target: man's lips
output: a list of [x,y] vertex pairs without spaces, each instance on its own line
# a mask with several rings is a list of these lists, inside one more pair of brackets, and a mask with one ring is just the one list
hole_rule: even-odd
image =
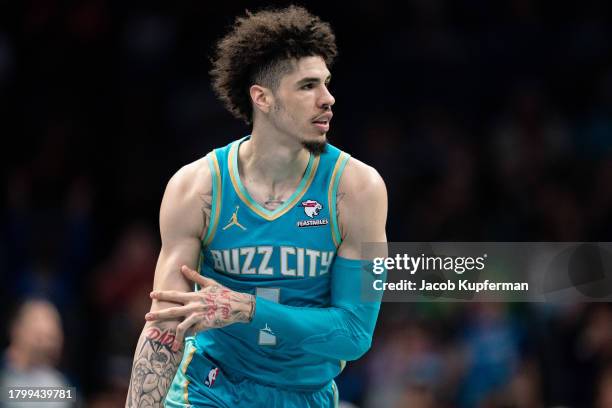
[[331,112],[327,112],[322,115],[317,116],[312,122],[316,127],[326,132],[329,130],[329,123],[331,120],[332,116],[334,116]]
[[313,125],[320,130],[326,132],[329,130],[329,122],[320,122],[316,121],[318,122],[313,122]]
[[325,123],[329,124],[329,123],[334,115],[333,113],[329,112],[320,115],[313,119],[312,123]]

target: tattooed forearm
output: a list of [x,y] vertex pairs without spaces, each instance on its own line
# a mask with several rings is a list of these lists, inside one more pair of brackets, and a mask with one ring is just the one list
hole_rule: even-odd
[[162,407],[164,399],[172,381],[182,356],[182,348],[175,352],[171,349],[175,338],[175,332],[174,325],[166,324],[145,327],[140,337],[136,350],[129,389],[125,406],[130,408],[151,407]]

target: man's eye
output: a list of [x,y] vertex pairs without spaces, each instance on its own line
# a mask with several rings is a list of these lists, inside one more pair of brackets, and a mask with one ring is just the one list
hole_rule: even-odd
[[306,84],[301,87],[301,89],[307,90],[312,89],[313,89],[313,84],[311,83],[307,84]]

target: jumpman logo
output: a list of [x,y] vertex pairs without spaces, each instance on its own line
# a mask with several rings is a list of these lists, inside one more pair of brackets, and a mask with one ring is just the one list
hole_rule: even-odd
[[230,220],[228,224],[222,229],[225,230],[234,225],[238,226],[239,227],[244,230],[248,229],[242,225],[238,222],[237,214],[239,209],[239,206],[236,206],[236,209],[232,215]]

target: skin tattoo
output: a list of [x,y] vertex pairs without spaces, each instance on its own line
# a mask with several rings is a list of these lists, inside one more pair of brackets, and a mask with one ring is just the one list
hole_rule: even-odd
[[155,291],[151,293],[151,298],[158,300],[183,304],[183,306],[172,307],[161,311],[151,312],[145,316],[146,320],[150,321],[185,318],[177,327],[176,336],[172,350],[178,350],[187,332],[197,332],[212,328],[218,328],[239,322],[246,323],[251,320],[254,312],[255,300],[254,296],[250,294],[237,292],[229,289],[213,280],[202,277],[198,272],[184,266],[180,269],[184,276],[202,287],[198,292],[188,293],[165,293]]
[[174,331],[153,325],[146,331],[133,366],[131,382],[131,391],[126,405],[131,408],[152,407],[159,407],[173,378],[179,363],[181,353],[172,351],[172,346],[175,339]]

